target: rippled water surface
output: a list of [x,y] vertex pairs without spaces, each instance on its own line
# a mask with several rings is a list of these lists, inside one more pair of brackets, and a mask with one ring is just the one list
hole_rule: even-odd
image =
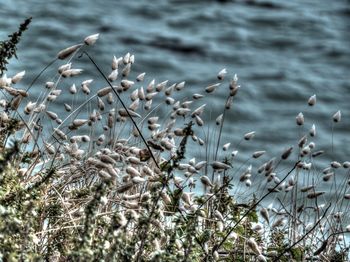
[[[270,156],[282,153],[283,149],[297,141],[301,131],[295,126],[295,117],[300,111],[304,112],[306,122],[304,130],[308,130],[314,122],[319,130],[315,146],[328,152],[329,159],[350,160],[350,86],[349,77],[350,53],[349,49],[350,9],[349,1],[342,0],[334,1],[319,0],[277,1],[166,1],[157,0],[147,1],[87,1],[1,0],[0,15],[0,36],[3,40],[25,17],[32,16],[33,21],[18,48],[19,61],[12,61],[10,72],[27,70],[26,85],[63,48],[80,41],[88,34],[101,33],[100,38],[91,53],[107,73],[113,55],[120,56],[128,52],[134,53],[136,57],[135,72],[147,72],[147,82],[154,78],[158,81],[168,80],[172,83],[186,80],[186,96],[203,91],[207,84],[215,83],[217,72],[226,67],[231,77],[237,72],[242,87],[234,104],[234,109],[226,118],[223,141],[237,144],[244,133],[254,130],[258,133],[254,142],[240,144],[243,151],[268,150]],[[214,119],[222,110],[227,89],[225,85],[214,95],[207,106],[207,113]],[[344,120],[334,127],[334,153],[330,154],[331,149],[332,125],[331,117],[340,108]],[[317,94],[317,106],[309,109],[306,100],[313,94]],[[95,71],[90,70],[95,79],[101,78]],[[49,80],[49,73],[41,82]]]

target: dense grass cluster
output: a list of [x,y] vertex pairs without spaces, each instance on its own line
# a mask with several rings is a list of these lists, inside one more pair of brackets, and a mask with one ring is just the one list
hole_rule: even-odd
[[[333,161],[323,168],[314,165],[314,159],[324,152],[315,148],[316,126],[305,132],[304,114],[297,115],[296,124],[300,126],[300,136],[279,155],[259,162],[266,155],[266,151],[255,151],[245,163],[234,165],[237,149],[221,141],[227,111],[231,108],[240,87],[237,76],[228,79],[226,68],[213,77],[214,82],[189,99],[180,96],[186,87],[185,82],[176,83],[147,81],[145,72],[132,77],[132,68],[136,58],[130,54],[112,58],[111,71],[106,77],[88,53],[88,49],[98,40],[98,34],[86,37],[84,42],[60,51],[55,62],[66,60],[58,68],[53,80],[42,84],[39,77],[26,89],[17,87],[26,73],[21,72],[11,77],[3,75],[0,80],[1,102],[0,125],[0,258],[4,261],[203,261],[342,261],[347,259],[349,244],[345,238],[347,229],[343,212],[347,207],[350,162]],[[212,120],[206,114],[206,101],[215,92],[227,93],[221,114]],[[98,86],[83,69],[75,68],[74,63],[78,59],[101,74],[106,86]],[[204,153],[205,159],[189,158],[188,147]],[[256,194],[244,195],[256,182],[261,184]],[[255,131],[242,135],[242,141],[249,142],[254,139]],[[341,120],[340,111],[333,116],[334,125]],[[32,86],[42,91],[35,97],[31,94]],[[315,107],[316,96],[311,96],[307,103]],[[327,192],[320,189],[325,182],[332,186]],[[206,127],[218,129],[210,137]],[[85,96],[85,102],[77,103],[76,96]],[[288,170],[280,168],[282,164],[289,166]],[[331,195],[333,200],[331,205],[327,201]],[[70,96],[60,96],[70,92]]]

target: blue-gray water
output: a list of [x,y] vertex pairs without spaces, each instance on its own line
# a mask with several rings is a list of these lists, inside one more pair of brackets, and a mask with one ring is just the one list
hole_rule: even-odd
[[[63,48],[81,41],[85,36],[100,32],[100,38],[91,51],[99,64],[103,64],[105,69],[109,68],[113,55],[120,56],[128,52],[136,54],[135,72],[147,72],[147,82],[154,78],[159,82],[168,79],[171,83],[185,81],[188,96],[203,89],[207,85],[215,82],[216,73],[226,67],[231,78],[237,72],[242,87],[225,124],[223,142],[237,143],[245,132],[254,130],[258,133],[253,143],[240,144],[248,151],[267,150],[270,157],[281,153],[285,147],[296,142],[299,132],[295,124],[295,116],[301,111],[305,112],[305,131],[315,122],[317,127],[316,148],[331,152],[331,117],[338,110],[342,110],[342,122],[334,127],[334,153],[329,154],[329,159],[344,161],[350,159],[349,135],[350,127],[350,84],[348,76],[350,61],[349,40],[350,18],[350,3],[344,0],[332,1],[321,0],[275,1],[152,1],[87,1],[1,0],[0,38],[4,39],[11,32],[17,29],[18,24],[26,17],[33,16],[33,21],[18,47],[18,61],[12,60],[9,74],[26,69],[27,74],[24,83],[28,84],[37,73]],[[214,118],[221,112],[225,95],[222,89],[207,106]],[[308,109],[307,99],[313,94],[317,94],[317,106]],[[92,72],[95,79],[99,77],[96,72]],[[44,77],[40,84],[50,79]]]

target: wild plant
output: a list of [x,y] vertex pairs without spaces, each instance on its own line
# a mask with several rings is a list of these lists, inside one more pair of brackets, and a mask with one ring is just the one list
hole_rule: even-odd
[[[57,74],[48,81],[40,83],[48,66],[37,76],[27,89],[15,88],[26,73],[22,72],[10,78],[4,75],[0,80],[0,88],[2,93],[0,183],[0,254],[4,261],[44,259],[51,261],[71,260],[78,261],[288,261],[347,259],[348,246],[345,235],[348,230],[344,216],[348,198],[349,162],[333,161],[322,171],[314,159],[323,154],[315,145],[316,125],[305,133],[303,128],[306,124],[303,112],[296,116],[296,125],[300,127],[300,136],[279,155],[266,159],[259,168],[258,162],[269,153],[258,149],[243,163],[236,160],[240,143],[250,143],[258,133],[254,131],[243,134],[241,141],[235,145],[223,140],[223,131],[227,123],[227,115],[241,88],[236,75],[226,81],[228,73],[224,68],[214,78],[211,84],[196,93],[189,99],[181,96],[187,87],[185,82],[174,83],[147,78],[146,73],[132,74],[135,56],[129,53],[111,59],[111,71],[105,74],[88,51],[100,37],[96,34],[85,38],[83,42],[63,49],[49,65],[59,62]],[[213,119],[208,118],[206,99],[219,91],[227,94],[221,114]],[[91,79],[85,67],[96,70],[102,78]],[[339,110],[331,119],[336,126],[341,120],[341,114]],[[190,157],[196,150],[203,152],[204,160]],[[307,102],[310,107],[317,105],[315,94]],[[332,184],[329,192],[320,189],[324,182]],[[33,86],[40,92],[32,96]],[[336,176],[343,177],[341,183],[335,181]],[[218,128],[216,132],[207,131],[213,126]],[[81,64],[83,69],[74,65]]]

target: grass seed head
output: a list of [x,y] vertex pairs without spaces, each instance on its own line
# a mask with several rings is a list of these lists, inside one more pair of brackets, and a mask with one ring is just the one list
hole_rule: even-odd
[[255,131],[251,131],[253,132],[246,133],[244,136],[244,139],[247,140],[247,141],[252,139],[255,135]]
[[166,104],[169,105],[173,105],[175,103],[175,99],[174,99],[171,97],[167,97],[165,101]]
[[308,105],[310,106],[314,106],[316,103],[316,95],[315,94],[311,96],[308,100]]
[[316,135],[316,129],[315,124],[313,124],[309,132],[309,133],[311,137],[315,137]]
[[72,85],[69,89],[70,93],[72,94],[76,94],[77,93],[77,89],[75,85],[76,84],[72,84]]
[[15,84],[21,81],[23,78],[25,74],[25,71],[22,71],[18,73],[14,76],[13,76],[11,80],[12,84]]
[[201,181],[205,186],[212,187],[213,185],[210,180],[207,176],[203,175],[201,178]]
[[340,163],[337,161],[332,161],[331,163],[331,167],[336,169],[341,167],[342,166],[341,163]]
[[307,136],[306,135],[301,138],[300,139],[298,142],[298,144],[299,148],[303,148],[307,142]]
[[193,96],[193,99],[197,100],[202,98],[205,96],[201,94],[193,94],[192,98]]
[[340,110],[338,111],[334,114],[332,118],[333,118],[333,122],[337,123],[341,121],[341,111]]
[[46,113],[49,117],[50,119],[55,120],[58,118],[58,115],[55,113],[51,111],[46,111]]
[[296,120],[296,122],[298,126],[300,126],[304,124],[304,116],[302,112],[301,112],[297,115]]
[[226,170],[231,168],[231,166],[222,162],[218,161],[214,161],[211,165],[214,170]]
[[57,58],[61,60],[63,60],[69,57],[83,46],[83,44],[76,44],[78,45],[74,45],[62,50],[57,54]]
[[119,71],[118,73],[118,69],[114,69],[116,70],[112,70],[112,71],[108,76],[108,80],[111,82],[116,81],[118,77]]
[[137,81],[140,82],[144,81],[144,78],[146,73],[143,73],[139,74],[136,78]]
[[64,104],[64,109],[68,112],[72,111],[72,107],[70,105],[66,104]]
[[223,80],[225,76],[227,73],[227,71],[225,67],[224,69],[220,70],[220,71],[217,76],[218,80]]
[[[61,74],[66,70],[72,69],[71,68],[72,63],[66,63],[68,64],[61,65],[58,69],[58,73]],[[52,83],[54,84],[53,81]]]
[[128,64],[130,62],[130,58],[131,54],[129,52],[124,55],[126,56],[124,56],[122,61],[124,65]]
[[17,110],[18,109],[23,97],[21,95],[17,95],[11,102],[10,104],[10,108],[13,110]]
[[207,93],[211,93],[215,91],[218,86],[220,86],[221,83],[218,83],[211,85],[205,88],[205,90]]
[[262,208],[260,211],[260,214],[267,223],[269,224],[270,221],[269,216],[268,210],[266,208]]
[[343,162],[342,166],[343,164],[343,168],[347,168],[345,169],[350,168],[350,161],[346,161],[344,162]]
[[175,85],[175,89],[178,91],[182,90],[185,86],[185,81],[181,82]]
[[33,102],[29,101],[27,105],[26,105],[24,109],[24,113],[28,115],[33,112],[33,111],[36,106],[36,102]]
[[45,88],[50,89],[54,87],[55,85],[55,83],[50,81],[45,83]]
[[91,46],[91,45],[95,44],[99,37],[99,34],[95,34],[88,36],[84,39],[84,43],[87,45]]
[[124,77],[128,77],[129,73],[130,75],[131,68],[131,64],[129,63],[126,65],[125,66],[122,71],[122,76]]
[[254,157],[252,158],[258,158],[267,152],[265,151],[257,151],[255,152],[254,152],[252,156]]
[[255,240],[256,239],[250,238],[249,238],[247,242],[247,244],[252,251],[257,255],[260,255],[261,253],[260,249],[258,245]]
[[84,119],[75,119],[74,121],[73,119],[72,125],[77,128],[82,126],[88,122],[88,120]]
[[168,80],[166,80],[156,85],[156,90],[157,92],[161,92],[165,87],[166,89],[166,86],[168,82]]
[[223,114],[220,114],[216,119],[215,123],[216,121],[216,125],[221,125],[223,118]]
[[119,66],[120,61],[121,60],[115,57],[117,56],[113,56],[111,68],[113,69],[111,70],[117,70]]
[[316,198],[324,194],[326,192],[324,191],[314,191],[316,192],[311,192],[307,194],[307,198],[312,199]]
[[165,94],[166,96],[170,96],[172,93],[176,85],[177,84],[174,84],[170,86],[165,89]]
[[78,75],[82,73],[83,71],[83,69],[69,69],[64,71],[63,71],[61,75],[61,76],[65,78],[69,77],[73,77]]

